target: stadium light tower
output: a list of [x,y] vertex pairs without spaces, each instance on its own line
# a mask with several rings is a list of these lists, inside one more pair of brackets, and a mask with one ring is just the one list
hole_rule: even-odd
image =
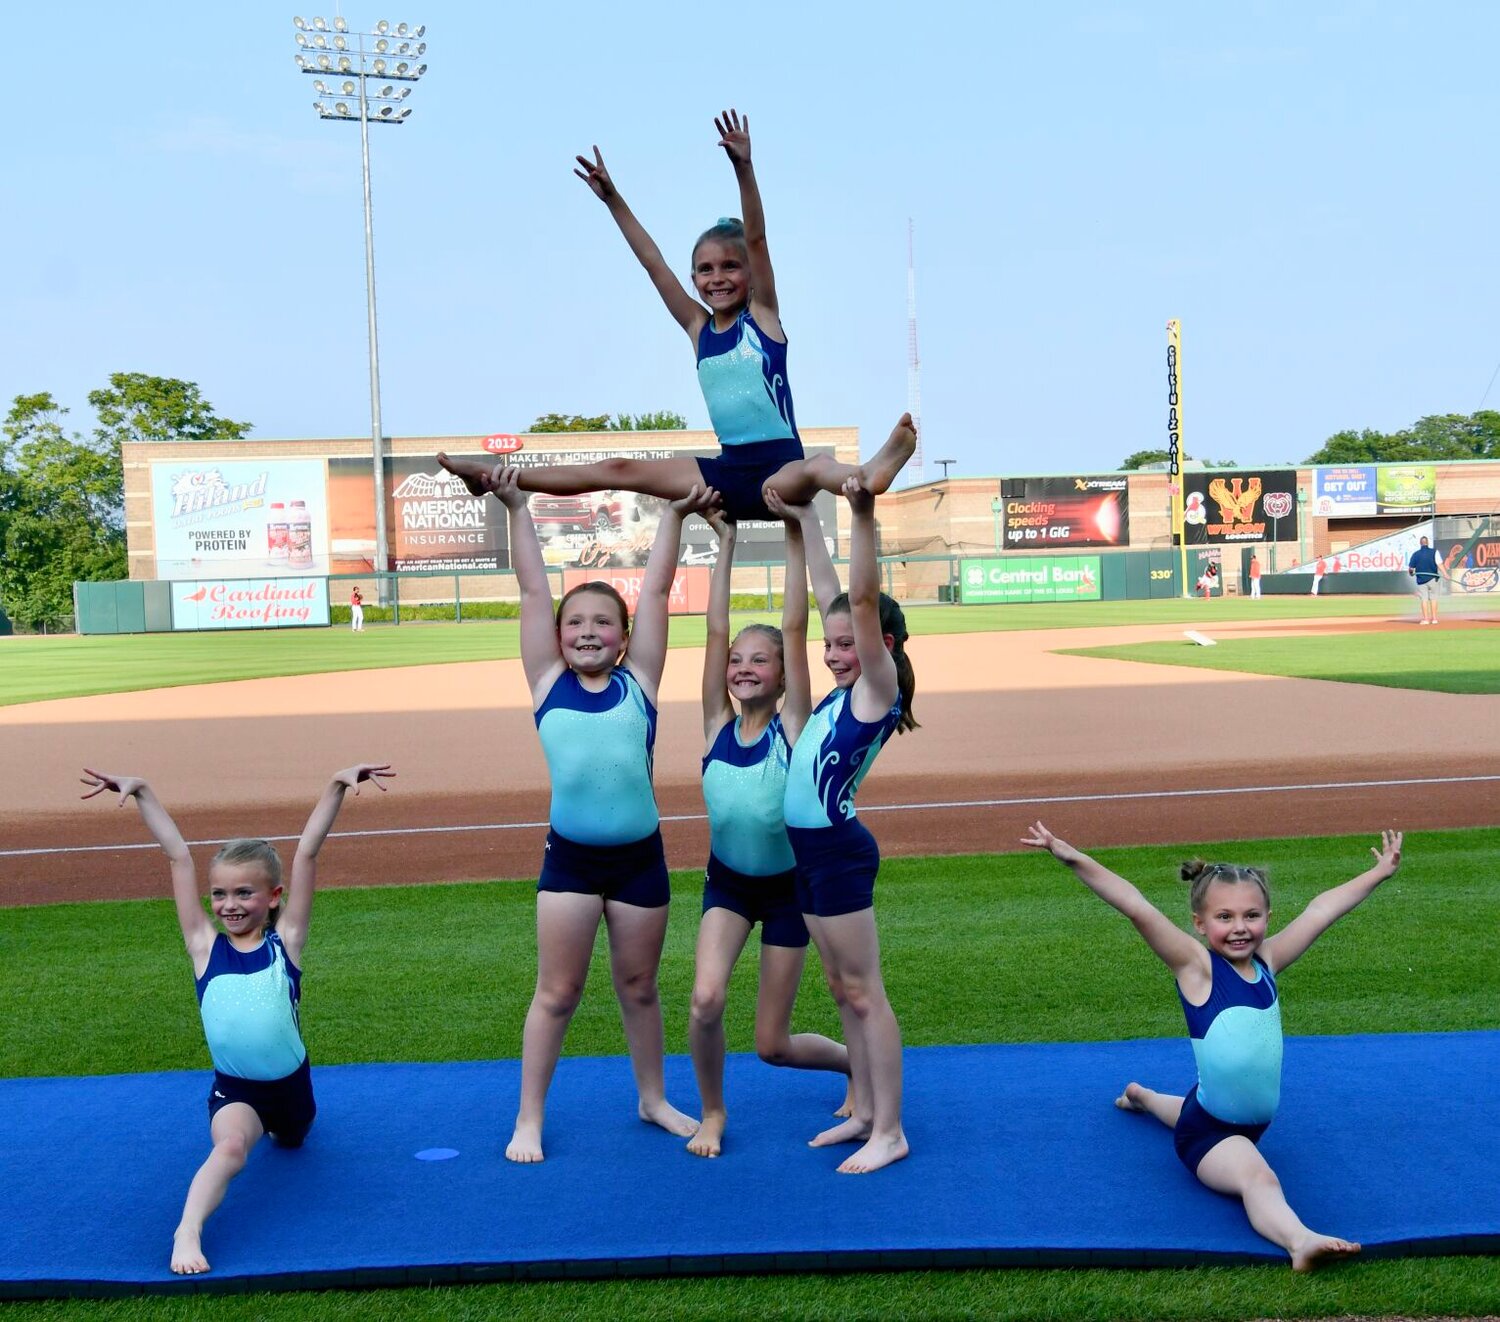
[[398,125],[408,120],[412,109],[402,104],[425,72],[425,27],[379,20],[372,33],[351,32],[344,17],[306,19],[294,17],[298,50],[295,61],[303,73],[314,76],[315,108],[320,118],[360,124],[363,191],[372,441],[375,499],[376,562],[380,600],[387,600],[387,574],[390,564],[386,510],[383,433],[381,417],[368,127],[372,124]]

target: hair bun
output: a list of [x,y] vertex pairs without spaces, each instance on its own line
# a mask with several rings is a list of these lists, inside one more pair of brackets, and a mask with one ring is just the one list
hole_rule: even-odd
[[1182,863],[1180,867],[1180,876],[1183,881],[1190,883],[1196,881],[1209,866],[1207,862],[1200,858],[1195,858]]
[[718,226],[738,226],[743,224],[740,218],[731,216],[720,216],[715,224]]

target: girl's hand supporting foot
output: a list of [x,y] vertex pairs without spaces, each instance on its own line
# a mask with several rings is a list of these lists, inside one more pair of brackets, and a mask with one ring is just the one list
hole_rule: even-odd
[[114,775],[85,768],[79,783],[93,787],[90,792],[79,796],[85,801],[108,790],[120,794],[118,806],[122,807],[132,798],[146,788],[148,782],[139,777]]

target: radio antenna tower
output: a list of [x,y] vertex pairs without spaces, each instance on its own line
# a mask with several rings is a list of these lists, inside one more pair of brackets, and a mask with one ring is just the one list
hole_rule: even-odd
[[908,218],[908,406],[917,434],[916,448],[907,467],[907,479],[914,484],[923,481],[923,434],[921,423],[920,363],[918,346],[913,248],[913,221]]

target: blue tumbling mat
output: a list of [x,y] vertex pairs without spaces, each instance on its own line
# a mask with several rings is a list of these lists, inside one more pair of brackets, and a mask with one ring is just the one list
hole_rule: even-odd
[[[872,1176],[838,1176],[834,1167],[852,1148],[808,1149],[804,1140],[828,1124],[844,1088],[840,1077],[773,1068],[745,1055],[727,1061],[731,1130],[719,1160],[690,1157],[680,1140],[639,1121],[626,1058],[564,1059],[549,1097],[545,1163],[522,1168],[503,1159],[520,1083],[518,1061],[313,1067],[319,1117],[303,1150],[259,1146],[204,1234],[211,1275],[177,1280],[167,1268],[170,1239],[190,1177],[207,1152],[206,1072],[0,1080],[0,1296],[303,1288],[581,1276],[950,1266],[1063,1265],[1141,1266],[1285,1259],[1249,1228],[1238,1202],[1209,1193],[1177,1162],[1166,1127],[1111,1105],[1126,1080],[1182,1092],[1194,1077],[1186,1039],[1094,1043],[925,1048],[906,1051],[906,1127],[913,1156]],[[1316,1229],[1362,1241],[1368,1254],[1500,1251],[1499,1032],[1288,1038],[1281,1112],[1261,1145],[1303,1220]],[[687,1110],[696,1097],[687,1060],[668,1060],[669,1095]]]

